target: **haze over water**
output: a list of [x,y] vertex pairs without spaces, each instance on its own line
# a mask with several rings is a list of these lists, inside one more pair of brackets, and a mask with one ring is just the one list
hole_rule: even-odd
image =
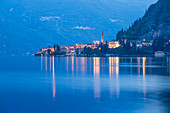
[[169,113],[170,111],[170,66],[170,58],[138,57],[111,57],[107,58],[93,57],[36,57],[29,56],[25,57],[0,57],[0,113],[71,113],[144,113]]

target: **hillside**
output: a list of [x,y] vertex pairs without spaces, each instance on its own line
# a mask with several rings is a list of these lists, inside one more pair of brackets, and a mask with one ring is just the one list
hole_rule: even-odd
[[26,54],[27,52],[34,53],[43,46],[54,45],[52,44],[57,43],[60,45],[70,45],[82,42],[91,42],[94,40],[100,40],[101,32],[104,30],[105,40],[110,40],[114,38],[119,29],[123,28],[127,28],[129,24],[133,22],[137,18],[141,17],[144,13],[145,9],[147,9],[150,4],[156,2],[156,0],[145,0],[141,1],[137,0],[128,0],[130,1],[122,0],[1,0],[0,7],[0,54]]
[[147,39],[153,39],[159,36],[166,37],[166,38],[170,38],[170,4],[170,0],[159,0],[158,2],[150,6],[143,17],[136,20],[132,26],[130,26],[128,30],[120,31],[117,36],[117,39],[125,38],[128,39]]

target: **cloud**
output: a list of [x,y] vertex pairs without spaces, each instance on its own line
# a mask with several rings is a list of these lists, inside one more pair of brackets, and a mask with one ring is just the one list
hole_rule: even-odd
[[78,29],[85,30],[92,30],[96,28],[93,28],[89,27],[85,26],[87,27],[80,26],[76,26],[75,28],[74,26],[74,29]]
[[49,20],[55,21],[57,18],[57,20],[61,18],[58,16],[44,16],[46,17],[41,17],[40,20],[43,21],[51,21]]
[[108,19],[112,22],[118,22],[119,20],[112,19]]
[[11,8],[10,11],[11,13],[13,10],[13,8]]

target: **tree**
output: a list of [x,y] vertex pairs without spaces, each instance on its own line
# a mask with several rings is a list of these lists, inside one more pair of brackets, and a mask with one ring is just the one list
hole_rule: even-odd
[[153,51],[162,51],[166,48],[167,44],[166,43],[168,42],[168,38],[167,40],[164,36],[161,36],[157,37],[153,42],[153,46],[152,44],[153,48]]
[[47,52],[49,54],[51,54],[51,49],[48,49]]
[[116,40],[118,40],[121,44],[121,40],[124,32],[123,29],[121,30],[117,33]]
[[79,49],[77,48],[75,49],[76,55],[79,55]]
[[102,54],[106,54],[108,51],[108,45],[106,40],[106,44],[102,44],[101,47]]
[[89,55],[88,56],[93,54],[93,52],[92,48],[88,47],[89,48],[85,47],[84,50],[85,54]]
[[56,49],[56,45],[54,43],[54,52]]
[[57,52],[60,52],[60,47],[57,43]]

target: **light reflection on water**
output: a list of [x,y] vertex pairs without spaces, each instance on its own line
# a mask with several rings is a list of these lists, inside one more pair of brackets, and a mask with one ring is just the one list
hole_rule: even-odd
[[[0,76],[0,80],[1,82],[0,87],[2,90],[0,96],[0,100],[4,103],[3,105],[5,108],[10,105],[14,105],[10,101],[17,101],[17,105],[23,106],[23,110],[26,110],[26,106],[30,106],[31,108],[39,111],[44,113],[47,112],[67,112],[70,111],[63,108],[68,108],[77,113],[84,111],[85,112],[97,112],[101,113],[106,112],[110,113],[113,112],[123,113],[128,112],[148,112],[148,113],[152,112],[159,113],[166,112],[168,113],[170,105],[168,104],[170,99],[169,94],[170,96],[170,58],[163,58],[141,57],[111,57],[107,58],[93,57],[36,57],[15,58],[8,59],[9,61],[0,66],[0,73],[4,76]],[[28,102],[27,98],[33,98],[35,103],[46,106],[46,108],[36,107],[30,104],[26,103],[20,105],[22,99],[25,99],[27,103]],[[11,110],[17,111],[15,104]],[[5,60],[1,57],[0,61],[2,62]],[[15,93],[16,100],[12,98]],[[26,97],[20,96],[23,95],[27,95]],[[35,94],[41,95],[40,97]],[[77,108],[73,107],[77,105]],[[22,113],[19,110],[18,113]],[[128,107],[130,104],[131,108]]]
[[[53,83],[53,98],[55,98],[55,93],[56,93],[56,84],[55,84],[55,66],[54,66],[54,57],[52,57],[52,61],[53,61],[53,76],[52,76],[52,79],[53,81],[52,82]],[[51,59],[51,58],[50,58]],[[51,61],[51,60],[50,60]],[[50,66],[51,67],[51,66]]]
[[[107,58],[93,57],[94,58],[80,57],[81,58],[75,57],[70,57],[62,58],[61,62],[59,63],[55,62],[59,58],[51,57],[49,58],[45,57],[41,57],[41,71],[43,66],[44,68],[45,66],[45,71],[48,72],[48,66],[50,68],[49,72],[50,70],[51,72],[51,66],[52,64],[53,70],[52,68],[53,74],[53,96],[55,99],[55,94],[56,90],[55,85],[55,70],[57,71],[59,70],[55,69],[55,63],[59,68],[60,63],[61,63],[66,62],[66,65],[64,66],[66,69],[67,73],[72,73],[72,76],[81,74],[81,76],[85,76],[89,73],[93,72],[94,84],[94,98],[100,98],[101,90],[101,88],[100,77],[103,76],[102,74],[104,73],[104,77],[107,77],[107,72],[109,76],[110,92],[110,96],[111,98],[114,94],[114,90],[118,99],[120,91],[119,76],[119,68],[122,67],[126,68],[128,67],[127,63],[129,59],[129,66],[130,70],[129,69],[129,74],[132,75],[132,73],[135,73],[133,68],[135,67],[137,68],[137,72],[139,76],[143,76],[142,80],[143,86],[143,93],[144,99],[145,99],[147,91],[146,88],[146,62],[148,66],[151,65],[151,67],[155,65],[154,63],[152,60],[156,60],[155,59],[143,57],[137,57],[137,60],[136,58],[130,57],[128,60],[128,58],[111,57]],[[167,70],[167,74],[169,74],[170,67],[170,61],[169,63],[170,58],[166,58],[167,64],[166,62]],[[165,66],[165,62],[162,60],[161,65],[156,65],[156,66],[160,67],[160,68]],[[153,70],[150,68],[149,67],[148,72],[152,73]],[[50,64],[48,65],[48,60],[50,60]],[[44,63],[42,59],[46,59]],[[134,65],[135,63],[135,58],[137,65]],[[126,65],[124,66],[123,67],[124,61]],[[66,61],[62,61],[64,59],[66,59]],[[52,63],[51,64],[51,59],[52,59]],[[128,73],[127,69],[126,72]],[[108,68],[108,73],[107,71]],[[125,70],[120,70],[123,71]],[[115,87],[115,91],[114,89]]]

